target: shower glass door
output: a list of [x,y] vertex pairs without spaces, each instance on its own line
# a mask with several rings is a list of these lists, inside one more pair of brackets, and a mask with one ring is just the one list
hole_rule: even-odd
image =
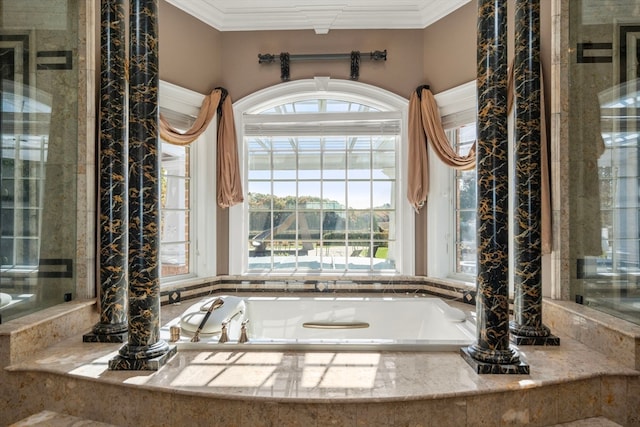
[[0,67],[1,89],[0,134],[0,323],[72,299],[75,286],[76,226],[76,174],[78,138],[78,90],[77,55],[78,23],[77,2],[69,0],[0,0]]
[[576,49],[570,64],[570,116],[572,193],[574,201],[572,205],[572,248],[577,260],[577,285],[574,289],[578,301],[640,325],[640,151],[638,146],[640,141],[640,3],[636,0],[572,0],[570,4],[570,45]]

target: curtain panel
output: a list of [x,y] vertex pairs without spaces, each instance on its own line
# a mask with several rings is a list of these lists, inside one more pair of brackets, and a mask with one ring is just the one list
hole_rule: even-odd
[[169,143],[182,146],[190,144],[198,138],[207,128],[213,118],[217,112],[218,118],[217,145],[217,202],[220,207],[226,208],[242,202],[243,196],[237,148],[237,143],[231,98],[225,88],[216,88],[209,95],[205,96],[198,115],[193,125],[186,132],[181,132],[172,127],[161,113],[159,123],[161,137]]
[[[440,160],[448,166],[460,170],[469,170],[474,168],[476,163],[476,152],[475,141],[467,156],[460,156],[453,148],[443,128],[438,107],[435,98],[427,86],[418,87],[411,95],[409,103],[409,153],[407,198],[417,213],[426,203],[429,188],[428,157],[427,143]],[[541,224],[542,254],[551,253],[552,245],[550,172],[549,168],[548,141],[546,126],[546,120],[544,90],[541,90],[541,188]],[[513,67],[510,67],[508,79],[508,109],[510,113],[513,106]],[[541,87],[544,87],[541,78]]]

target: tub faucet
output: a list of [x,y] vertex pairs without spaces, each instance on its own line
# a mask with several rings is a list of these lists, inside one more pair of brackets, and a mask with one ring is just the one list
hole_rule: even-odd
[[203,319],[195,332],[191,342],[199,342],[200,340],[199,335],[201,331],[204,327],[212,312],[216,309],[220,307],[224,304],[224,300],[221,298],[216,298],[211,304],[208,309]]
[[246,327],[246,325],[249,321],[249,319],[245,319],[241,324],[241,333],[240,337],[238,341],[240,343],[245,343],[249,341],[247,334]]
[[222,325],[221,334],[218,343],[225,343],[229,340],[227,332],[227,328],[228,320],[223,322],[222,321]]

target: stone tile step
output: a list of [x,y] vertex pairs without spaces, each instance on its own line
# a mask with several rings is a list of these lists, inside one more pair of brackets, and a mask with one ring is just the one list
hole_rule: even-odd
[[8,427],[78,427],[119,427],[114,425],[81,418],[52,411],[45,410],[14,423]]
[[557,424],[551,427],[622,427],[621,425],[604,417],[594,417],[565,423]]

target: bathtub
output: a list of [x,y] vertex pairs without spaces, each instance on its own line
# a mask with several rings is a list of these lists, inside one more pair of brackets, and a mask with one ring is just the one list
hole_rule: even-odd
[[[191,305],[180,317],[173,320],[161,329],[161,338],[176,344],[179,349],[258,349],[271,350],[348,350],[455,351],[474,342],[476,337],[475,326],[470,313],[451,307],[440,298],[420,297],[354,297],[348,296],[260,297],[256,296],[242,297],[222,295],[208,298]],[[205,317],[211,303],[218,298],[223,300],[223,304],[211,312],[199,335],[200,342],[191,342],[192,338]],[[226,331],[229,341],[219,344],[223,322],[227,322]],[[180,339],[171,339],[170,328],[180,327]],[[239,342],[244,324],[248,342]]]

